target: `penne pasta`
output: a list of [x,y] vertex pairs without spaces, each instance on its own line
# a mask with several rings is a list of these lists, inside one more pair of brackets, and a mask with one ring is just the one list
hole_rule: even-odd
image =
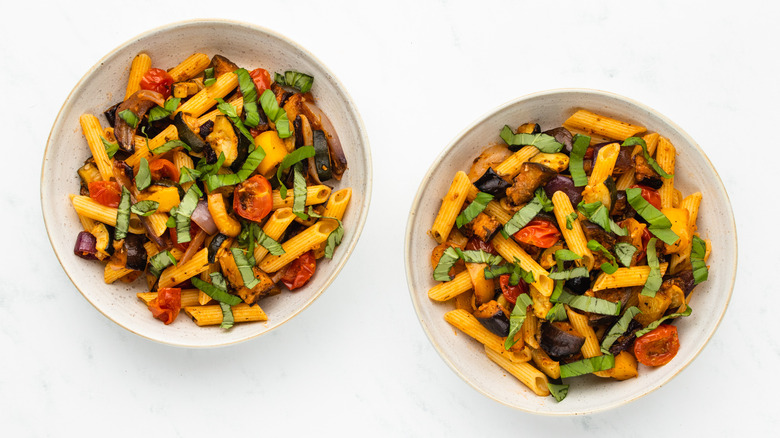
[[151,67],[151,59],[146,53],[139,53],[133,60],[131,64],[128,81],[124,98],[127,99],[136,92],[140,90],[140,82],[143,77]]
[[306,252],[316,247],[321,243],[326,241],[331,232],[335,230],[338,225],[335,221],[321,220],[282,244],[285,253],[279,256],[267,255],[258,265],[264,272],[271,273],[275,272],[282,268]]
[[102,138],[103,131],[96,117],[91,114],[83,114],[79,119],[83,133],[87,141],[91,152],[101,176],[104,181],[109,181],[113,174],[111,161],[108,157]]
[[430,231],[431,234],[438,243],[446,241],[448,236],[463,205],[468,194],[469,190],[472,186],[465,172],[459,171],[456,175],[452,183],[448,192],[442,200],[442,204],[436,218]]
[[[331,188],[324,185],[307,186],[307,193],[305,205],[315,205],[325,203],[328,199],[331,193]],[[274,210],[282,208],[293,207],[294,200],[294,196],[292,188],[288,189],[286,198],[282,199],[278,190],[273,190],[273,205],[272,209]]]
[[656,153],[656,160],[661,168],[671,176],[670,178],[663,178],[663,184],[658,191],[661,198],[661,204],[663,208],[674,208],[676,196],[674,186],[675,155],[676,151],[673,145],[665,138],[661,137],[658,143],[658,147]]
[[586,110],[578,110],[563,123],[565,125],[581,129],[588,133],[600,135],[608,138],[622,141],[630,137],[636,136],[646,131],[644,127],[634,125],[601,115],[596,114]]
[[172,77],[174,82],[180,82],[188,80],[196,76],[201,73],[207,68],[211,61],[207,54],[199,53],[194,53],[176,66],[169,70],[168,74]]
[[[624,287],[643,286],[647,280],[650,270],[650,266],[635,266],[628,268],[619,268],[612,274],[607,274],[603,272],[598,276],[592,287],[594,291]],[[669,264],[665,262],[660,264],[661,275],[664,275]]]
[[[205,306],[191,306],[183,307],[184,312],[193,319],[194,322],[199,326],[220,325],[223,321],[223,313],[220,305],[207,305]],[[267,316],[263,310],[257,305],[249,305],[245,303],[241,303],[231,307],[232,315],[236,323],[242,322],[261,321],[267,321]]]
[[553,194],[552,201],[554,206],[553,211],[563,236],[569,249],[582,257],[581,266],[585,266],[589,270],[593,269],[594,259],[591,251],[587,246],[587,242],[580,221],[579,214],[575,220],[570,220],[570,216],[574,211],[569,198],[564,192],[558,191]]
[[550,395],[550,391],[547,385],[548,381],[544,373],[540,371],[532,365],[528,363],[517,363],[508,360],[502,355],[485,346],[485,351],[488,357],[495,363],[515,377],[522,383],[530,389],[536,394],[540,396],[546,396]]
[[487,348],[510,361],[514,363],[519,362],[527,362],[530,358],[530,354],[526,354],[524,351],[519,354],[513,350],[504,350],[504,340],[487,329],[471,314],[467,311],[458,309],[446,313],[444,317],[447,322],[482,344]]
[[181,112],[186,113],[194,117],[199,117],[211,108],[216,105],[218,98],[223,98],[229,93],[233,91],[238,85],[238,78],[236,74],[232,72],[228,72],[216,78],[216,82],[200,91],[177,109],[174,114]]

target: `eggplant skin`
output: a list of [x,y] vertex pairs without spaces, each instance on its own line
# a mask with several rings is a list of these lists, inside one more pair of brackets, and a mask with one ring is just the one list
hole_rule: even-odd
[[569,323],[563,322],[557,322],[551,323],[546,321],[542,324],[541,333],[540,346],[551,358],[558,360],[566,358],[578,353],[585,342],[585,337],[576,332]]
[[496,198],[502,198],[506,196],[506,189],[512,185],[499,176],[491,166],[487,170],[474,184],[479,191],[493,195]]
[[124,246],[127,257],[126,268],[141,271],[145,269],[147,262],[147,253],[145,247],[144,248],[145,239],[142,235],[128,234],[124,240]]
[[474,315],[481,324],[490,331],[498,336],[505,337],[509,336],[510,324],[509,319],[505,310],[494,300],[492,300],[480,306],[478,310],[474,312]]

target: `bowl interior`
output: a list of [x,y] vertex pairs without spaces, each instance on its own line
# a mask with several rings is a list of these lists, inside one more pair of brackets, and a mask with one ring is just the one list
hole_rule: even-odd
[[[451,368],[473,387],[501,403],[533,413],[566,415],[600,411],[637,399],[662,385],[676,375],[699,353],[716,329],[728,304],[735,278],[737,253],[735,224],[727,194],[716,172],[702,151],[688,135],[666,118],[643,105],[613,94],[591,90],[558,90],[534,94],[511,102],[493,111],[465,130],[442,152],[423,179],[412,207],[407,229],[405,255],[408,282],[412,299],[422,325],[436,349]],[[651,369],[641,365],[639,377],[623,382],[601,379],[591,376],[569,380],[570,388],[567,398],[558,404],[552,397],[538,397],[486,357],[480,344],[443,321],[443,314],[452,309],[451,303],[435,303],[427,297],[427,290],[437,283],[431,277],[430,254],[436,242],[427,234],[444,196],[457,170],[466,170],[485,146],[502,141],[498,133],[504,125],[515,126],[530,121],[539,123],[543,130],[558,126],[576,110],[581,108],[641,125],[670,139],[678,151],[675,185],[685,195],[701,190],[703,198],[697,222],[701,236],[711,239],[713,250],[708,262],[710,269],[709,280],[696,288],[691,303],[693,310],[691,317],[678,319],[681,347],[677,356],[667,366]]]
[[[275,33],[247,24],[225,21],[192,21],[171,25],[142,34],[111,52],[90,70],[75,87],[64,104],[53,126],[44,157],[41,184],[42,209],[51,243],[65,271],[82,294],[101,312],[120,325],[144,337],[169,344],[194,347],[225,345],[248,339],[275,328],[305,308],[332,282],[354,248],[364,224],[370,199],[372,177],[369,145],[358,111],[344,88],[327,68],[312,55],[291,41]],[[345,235],[332,260],[318,264],[318,271],[306,287],[294,293],[286,292],[259,302],[269,319],[263,323],[238,324],[228,331],[215,327],[198,327],[184,315],[168,327],[156,321],[134,294],[145,289],[142,281],[106,285],[103,281],[103,264],[84,260],[73,255],[72,249],[81,226],[69,200],[69,194],[78,194],[79,181],[76,171],[90,155],[78,121],[79,115],[93,112],[106,126],[102,111],[122,99],[131,61],[140,52],[146,52],[151,57],[153,66],[166,69],[174,66],[193,53],[220,54],[249,70],[261,67],[272,73],[293,70],[309,73],[315,78],[312,90],[318,104],[329,117],[337,130],[349,163],[349,169],[335,188],[353,188],[352,200],[343,219]]]

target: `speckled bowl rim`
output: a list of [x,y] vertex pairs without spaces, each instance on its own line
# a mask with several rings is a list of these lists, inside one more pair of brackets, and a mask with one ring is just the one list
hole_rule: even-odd
[[[58,112],[47,139],[42,161],[40,183],[41,208],[49,242],[61,266],[72,283],[85,299],[96,309],[108,319],[127,330],[143,338],[163,344],[177,347],[197,349],[223,347],[238,344],[271,332],[288,322],[312,304],[333,282],[350,257],[359,240],[367,218],[371,200],[373,177],[370,144],[363,120],[350,94],[334,73],[318,58],[309,51],[291,39],[277,32],[264,27],[241,21],[224,19],[193,19],[179,21],[160,26],[137,35],[129,39],[98,60],[81,78],[69,93]],[[319,290],[302,306],[276,325],[266,330],[251,334],[228,342],[197,345],[172,342],[144,335],[127,326],[116,321],[92,301],[81,289],[62,262],[62,256],[52,240],[52,233],[47,216],[46,201],[44,193],[46,158],[49,154],[53,135],[64,121],[62,115],[71,102],[74,95],[81,89],[83,84],[106,62],[117,56],[119,52],[137,41],[159,33],[169,32],[181,28],[201,25],[230,25],[243,27],[255,32],[266,34],[285,42],[308,56],[312,61],[329,74],[332,81],[338,92],[342,94],[345,106],[350,110],[355,119],[365,159],[366,182],[365,205],[354,228],[354,238],[343,251],[331,275]]]
[[[583,88],[559,88],[531,93],[509,101],[485,113],[455,136],[452,140],[436,158],[423,178],[413,200],[406,228],[404,251],[406,277],[411,299],[420,324],[429,340],[443,361],[463,380],[473,388],[487,397],[505,406],[533,414],[558,417],[562,416],[583,415],[601,412],[625,405],[649,394],[668,383],[690,365],[698,356],[709,342],[722,321],[732,296],[737,274],[738,250],[737,230],[730,199],[720,176],[706,154],[692,137],[673,121],[654,109],[637,101],[615,93],[600,90]],[[730,282],[728,282],[728,295],[724,305],[717,317],[717,321],[703,343],[688,362],[658,385],[623,400],[594,408],[568,412],[542,412],[504,402],[489,394],[457,368],[436,340],[422,317],[422,304],[417,298],[421,293],[415,290],[413,283],[413,269],[420,268],[411,262],[412,229],[417,218],[417,214],[425,189],[425,181],[429,180],[442,161],[460,142],[468,133],[489,118],[522,102],[544,96],[563,94],[568,93],[588,93],[624,101],[654,115],[673,128],[693,147],[713,171],[717,179],[716,190],[722,194],[728,203],[728,216],[733,234],[734,256]],[[427,290],[422,295],[427,296]]]

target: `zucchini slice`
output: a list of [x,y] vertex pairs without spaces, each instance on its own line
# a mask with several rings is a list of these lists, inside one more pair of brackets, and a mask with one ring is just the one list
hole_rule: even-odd
[[314,159],[318,175],[321,181],[325,181],[330,179],[333,177],[331,167],[331,161],[327,141],[325,134],[322,130],[317,130],[313,132],[313,144],[315,151]]
[[182,111],[176,114],[173,122],[178,132],[179,139],[191,147],[192,151],[198,153],[203,152],[206,146],[206,142],[197,134],[190,127],[185,120]]

